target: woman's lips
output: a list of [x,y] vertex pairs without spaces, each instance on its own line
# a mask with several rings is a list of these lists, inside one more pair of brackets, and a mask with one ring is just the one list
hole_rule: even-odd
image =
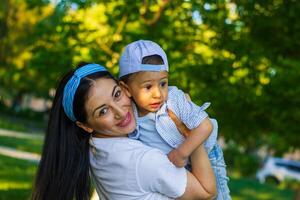
[[124,127],[125,127],[130,124],[131,120],[131,116],[130,112],[128,112],[123,120],[117,124],[117,126]]

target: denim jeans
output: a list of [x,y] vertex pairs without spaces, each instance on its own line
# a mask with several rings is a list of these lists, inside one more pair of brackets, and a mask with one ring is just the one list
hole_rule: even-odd
[[228,188],[228,183],[229,179],[226,174],[226,165],[224,159],[223,152],[220,146],[216,143],[213,147],[209,153],[208,151],[208,156],[212,165],[214,172],[216,180],[217,186],[217,195],[215,199],[218,200],[231,200],[229,186]]

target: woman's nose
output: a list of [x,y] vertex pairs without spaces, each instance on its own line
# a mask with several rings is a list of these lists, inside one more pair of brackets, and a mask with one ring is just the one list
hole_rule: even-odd
[[123,109],[122,108],[122,107],[118,105],[117,106],[116,105],[114,109],[115,113],[115,116],[114,114],[115,118],[116,119],[120,119],[124,117],[125,117],[126,113],[127,112]]

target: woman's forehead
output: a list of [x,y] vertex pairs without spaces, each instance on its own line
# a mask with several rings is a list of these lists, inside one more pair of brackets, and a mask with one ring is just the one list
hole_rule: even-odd
[[112,94],[114,89],[117,85],[117,84],[115,81],[115,80],[108,78],[102,78],[95,81],[90,89],[87,101],[88,104],[91,103],[97,102],[98,104],[103,103],[105,103],[100,101],[103,101],[108,100],[113,98]]

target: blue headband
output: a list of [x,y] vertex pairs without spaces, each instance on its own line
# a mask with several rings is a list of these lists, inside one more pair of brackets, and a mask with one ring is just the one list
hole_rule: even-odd
[[80,83],[81,79],[93,73],[105,71],[107,71],[107,69],[100,65],[96,64],[88,64],[76,70],[65,86],[64,90],[62,103],[64,111],[68,118],[74,122],[76,121],[76,119],[73,112],[73,103],[75,94],[78,87]]

